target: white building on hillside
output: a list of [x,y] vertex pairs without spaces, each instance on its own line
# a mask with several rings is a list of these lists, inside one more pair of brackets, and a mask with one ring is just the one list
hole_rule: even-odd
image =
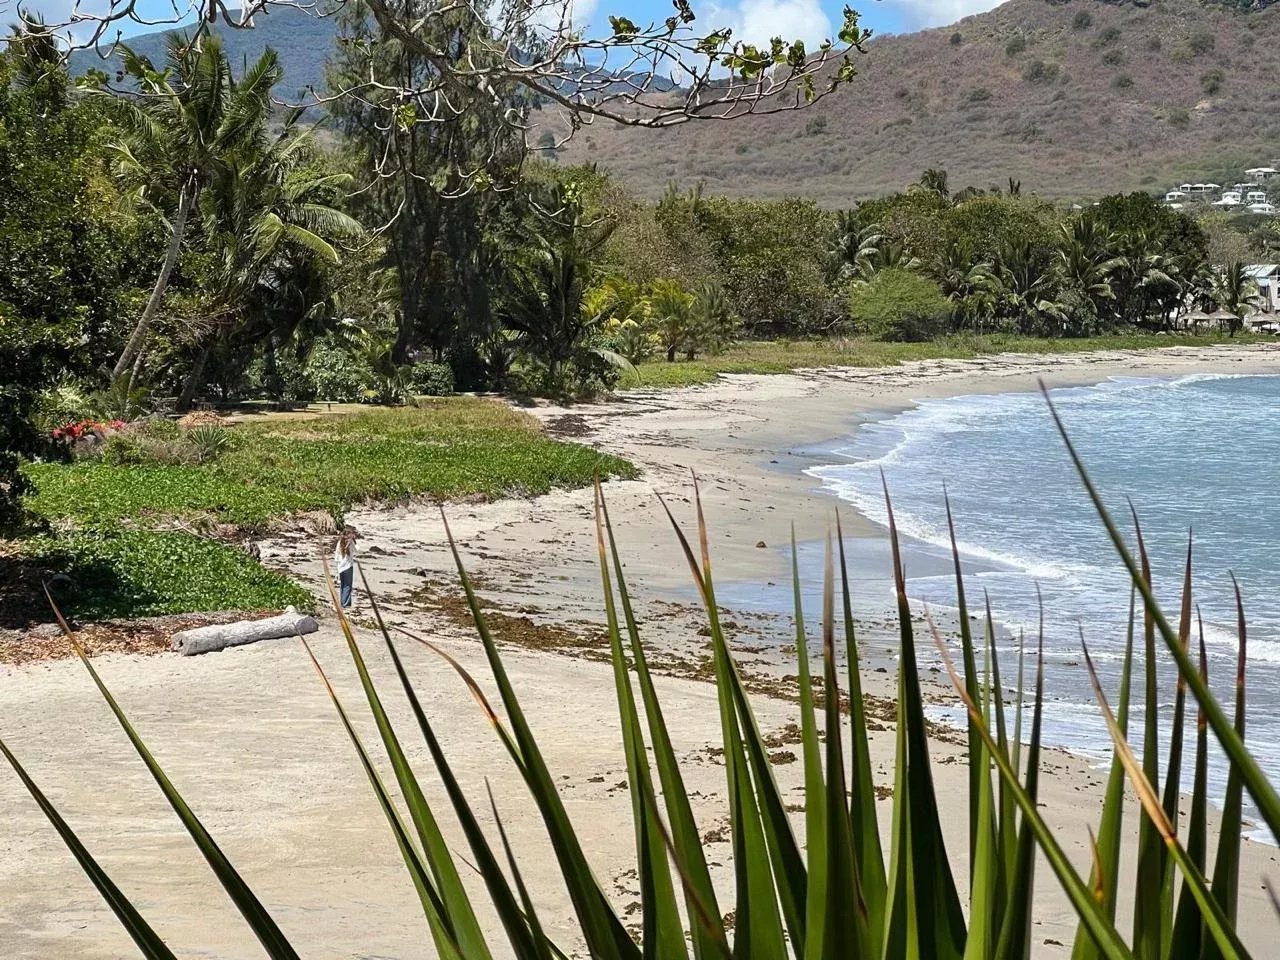
[[1268,198],[1266,191],[1258,190],[1253,190],[1248,192],[1244,200],[1245,204],[1257,204],[1266,203]]
[[1225,191],[1220,199],[1214,202],[1212,206],[1219,207],[1235,207],[1241,205],[1242,201],[1241,194],[1236,191]]
[[1279,171],[1273,166],[1267,166],[1248,169],[1245,172],[1246,176],[1259,181],[1264,181],[1276,176]]

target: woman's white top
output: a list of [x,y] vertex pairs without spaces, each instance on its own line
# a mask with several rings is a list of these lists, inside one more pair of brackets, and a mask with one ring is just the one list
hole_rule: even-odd
[[340,574],[354,567],[355,545],[351,544],[347,553],[343,553],[341,544],[341,540],[334,548],[333,560],[335,572]]

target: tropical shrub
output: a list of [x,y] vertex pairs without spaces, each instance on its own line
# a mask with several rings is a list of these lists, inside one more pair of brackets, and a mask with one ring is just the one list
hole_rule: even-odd
[[[1244,790],[1248,789],[1266,826],[1280,834],[1280,797],[1244,744],[1245,619],[1241,609],[1234,721],[1208,689],[1203,631],[1193,647],[1190,550],[1177,628],[1166,618],[1152,591],[1149,560],[1142,546],[1133,554],[1068,442],[1066,446],[1135,589],[1116,711],[1099,683],[1087,644],[1082,657],[1115,747],[1087,875],[1076,869],[1038,808],[1045,666],[1042,635],[1032,655],[1030,685],[1007,700],[992,616],[971,618],[952,527],[959,640],[948,643],[930,623],[935,648],[967,713],[969,846],[959,879],[952,872],[933,777],[915,623],[907,592],[891,504],[888,510],[899,636],[894,773],[889,830],[882,841],[850,587],[839,524],[827,542],[817,662],[803,614],[799,570],[793,559],[799,745],[806,789],[802,831],[794,829],[716,600],[707,530],[699,502],[696,547],[676,525],[676,536],[705,609],[720,721],[734,871],[733,906],[721,903],[653,679],[601,488],[596,487],[596,527],[607,629],[636,842],[636,878],[641,892],[638,943],[593,875],[557,784],[525,715],[456,544],[450,540],[462,588],[501,703],[497,710],[461,663],[403,628],[396,633],[435,651],[458,673],[495,729],[541,816],[572,905],[580,944],[553,944],[530,895],[496,808],[467,798],[402,661],[399,646],[373,603],[381,648],[390,661],[447,801],[429,801],[372,673],[365,649],[335,601],[336,613],[396,782],[385,783],[345,705],[311,656],[395,838],[440,956],[478,960],[493,957],[490,941],[501,937],[519,960],[545,960],[582,947],[593,957],[756,957],[991,960],[1032,956],[1035,872],[1050,869],[1079,919],[1072,956],[1093,960],[1167,956],[1249,958],[1235,931]],[[295,949],[159,765],[64,623],[65,634],[175,812],[270,957],[293,959]],[[175,956],[97,862],[13,753],[2,741],[0,749],[147,959]],[[457,822],[500,929],[483,930],[440,822],[446,813]],[[1208,864],[1208,739],[1210,730],[1226,754],[1229,770],[1213,869]],[[1156,660],[1162,647],[1177,667],[1170,741],[1160,754],[1157,717],[1167,702]],[[1132,871],[1121,863],[1127,780],[1137,796],[1138,847]],[[1197,709],[1190,805],[1181,796],[1188,708]],[[1133,898],[1132,947],[1116,926],[1121,890]],[[1019,718],[1030,712],[1027,743],[1009,730],[1008,711]],[[1141,714],[1143,760],[1130,747],[1130,720]],[[501,849],[480,825],[492,810]],[[958,893],[969,887],[968,919]]]
[[689,314],[689,334],[684,348],[687,359],[692,359],[698,354],[718,354],[731,345],[737,336],[741,322],[726,293],[719,285],[707,281],[696,290]]
[[675,281],[668,280],[654,282],[647,297],[649,318],[648,323],[668,361],[675,361],[678,352],[687,349],[692,336],[691,312],[695,297]]
[[215,460],[232,446],[232,436],[229,430],[223,427],[211,425],[195,426],[186,432],[186,440],[194,454],[195,462],[205,464]]
[[330,402],[359,402],[371,385],[371,372],[350,349],[344,349],[336,345],[327,337],[318,341],[306,360],[306,373],[314,387],[315,400]]
[[849,296],[849,314],[856,331],[875,338],[889,340],[926,340],[946,331],[953,307],[934,281],[902,268],[888,268],[878,271],[867,283],[855,285]]
[[409,377],[409,385],[413,394],[431,396],[446,396],[454,393],[454,372],[449,364],[424,361],[413,365]]

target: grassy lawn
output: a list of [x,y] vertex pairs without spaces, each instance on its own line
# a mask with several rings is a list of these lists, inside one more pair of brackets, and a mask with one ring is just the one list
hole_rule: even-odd
[[713,381],[722,373],[759,374],[786,373],[796,369],[839,366],[864,367],[886,367],[913,360],[945,358],[967,358],[1009,352],[1042,354],[1110,350],[1148,349],[1181,346],[1204,346],[1275,341],[1274,337],[1243,335],[1231,338],[1221,333],[1197,335],[1169,335],[1129,334],[1070,339],[1049,339],[1009,335],[957,336],[919,343],[895,343],[856,338],[833,341],[755,341],[743,343],[717,356],[677,362],[653,361],[638,366],[636,376],[625,377],[621,386],[629,388],[657,388],[693,385]]
[[471,497],[527,496],[590,483],[595,475],[630,477],[636,472],[628,462],[549,437],[534,418],[493,401],[453,397],[421,407],[370,410],[309,419],[264,417],[230,428],[231,445],[214,460],[204,465],[151,462],[119,464],[85,459],[71,464],[33,464],[27,470],[36,487],[28,506],[61,533],[28,540],[19,552],[45,576],[60,571],[72,579],[66,602],[77,617],[131,616],[222,609],[277,609],[289,604],[310,606],[310,596],[285,578],[265,570],[234,545],[164,528],[176,521],[216,522],[252,534],[279,518],[307,510],[325,510],[337,515],[352,505],[419,497],[443,501]]

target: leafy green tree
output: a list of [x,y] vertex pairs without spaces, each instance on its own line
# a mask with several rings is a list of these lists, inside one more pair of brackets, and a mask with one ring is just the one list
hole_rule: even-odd
[[1038,256],[1047,257],[1056,246],[1058,219],[1052,208],[1038,199],[1001,195],[997,193],[977,196],[958,204],[943,214],[940,225],[947,245],[968,244],[977,258],[982,261],[993,261],[1010,244],[1031,244]]
[[71,100],[68,79],[39,24],[19,27],[0,49],[0,273],[0,529],[19,523],[26,482],[18,468],[22,458],[47,451],[44,438],[32,419],[41,393],[65,375],[90,372],[96,359],[94,351],[114,337],[132,292],[130,284],[148,235],[138,222],[115,211],[118,199],[103,172],[103,118],[100,103]]
[[797,198],[775,201],[746,200],[715,197],[702,199],[696,212],[700,230],[708,237],[719,267],[717,277],[748,331],[756,334],[807,335],[827,329],[839,321],[843,313],[836,293],[829,286],[821,252],[831,247],[836,228],[836,217],[812,202]]
[[112,97],[113,114],[127,133],[114,146],[121,175],[137,189],[138,198],[164,214],[171,225],[167,248],[150,296],[113,369],[117,378],[134,366],[141,355],[183,247],[192,213],[203,189],[223,172],[229,159],[261,137],[270,108],[270,90],[282,76],[276,55],[270,48],[237,81],[221,43],[215,35],[189,40],[184,34],[167,36],[167,63],[162,70],[124,46],[123,57],[125,72],[137,86],[137,97]]
[[608,310],[589,311],[587,293],[598,258],[612,226],[588,220],[571,196],[562,190],[555,193],[549,208],[558,210],[562,219],[549,223],[510,272],[499,315],[501,322],[516,334],[516,344],[538,373],[538,388],[550,394],[590,391],[594,384],[610,386],[627,362],[618,354],[603,347],[599,341]]
[[1165,258],[1180,258],[1189,256],[1204,259],[1208,256],[1208,237],[1193,217],[1171,209],[1150,195],[1141,191],[1125,195],[1118,194],[1102,198],[1096,205],[1089,208],[1089,215],[1100,229],[1118,238],[1142,234]]
[[946,332],[952,313],[951,303],[934,281],[908,270],[892,267],[878,271],[868,282],[855,286],[849,295],[849,315],[857,331],[879,339],[894,340],[926,340]]
[[853,214],[860,226],[867,227],[874,224],[885,239],[899,241],[923,262],[936,262],[950,241],[940,228],[950,204],[933,191],[909,190],[904,192],[863,202],[856,207]]
[[[468,351],[493,334],[496,324],[493,297],[503,287],[504,266],[527,240],[522,229],[531,213],[519,204],[524,193],[501,188],[521,177],[526,152],[521,124],[533,102],[520,84],[495,84],[489,92],[466,84],[447,94],[462,116],[449,123],[417,122],[434,109],[432,95],[404,97],[404,86],[431,91],[443,70],[484,67],[496,52],[485,26],[464,4],[442,14],[430,0],[394,0],[380,6],[379,17],[389,16],[441,53],[431,54],[380,26],[366,2],[346,3],[339,15],[340,39],[327,76],[331,89],[359,91],[359,95],[334,99],[328,108],[346,139],[352,167],[361,171],[357,212],[366,223],[382,232],[385,266],[397,271],[399,300],[392,353],[395,363],[405,364],[422,348],[438,361],[458,343]],[[530,34],[526,53],[536,57],[539,41]]]

